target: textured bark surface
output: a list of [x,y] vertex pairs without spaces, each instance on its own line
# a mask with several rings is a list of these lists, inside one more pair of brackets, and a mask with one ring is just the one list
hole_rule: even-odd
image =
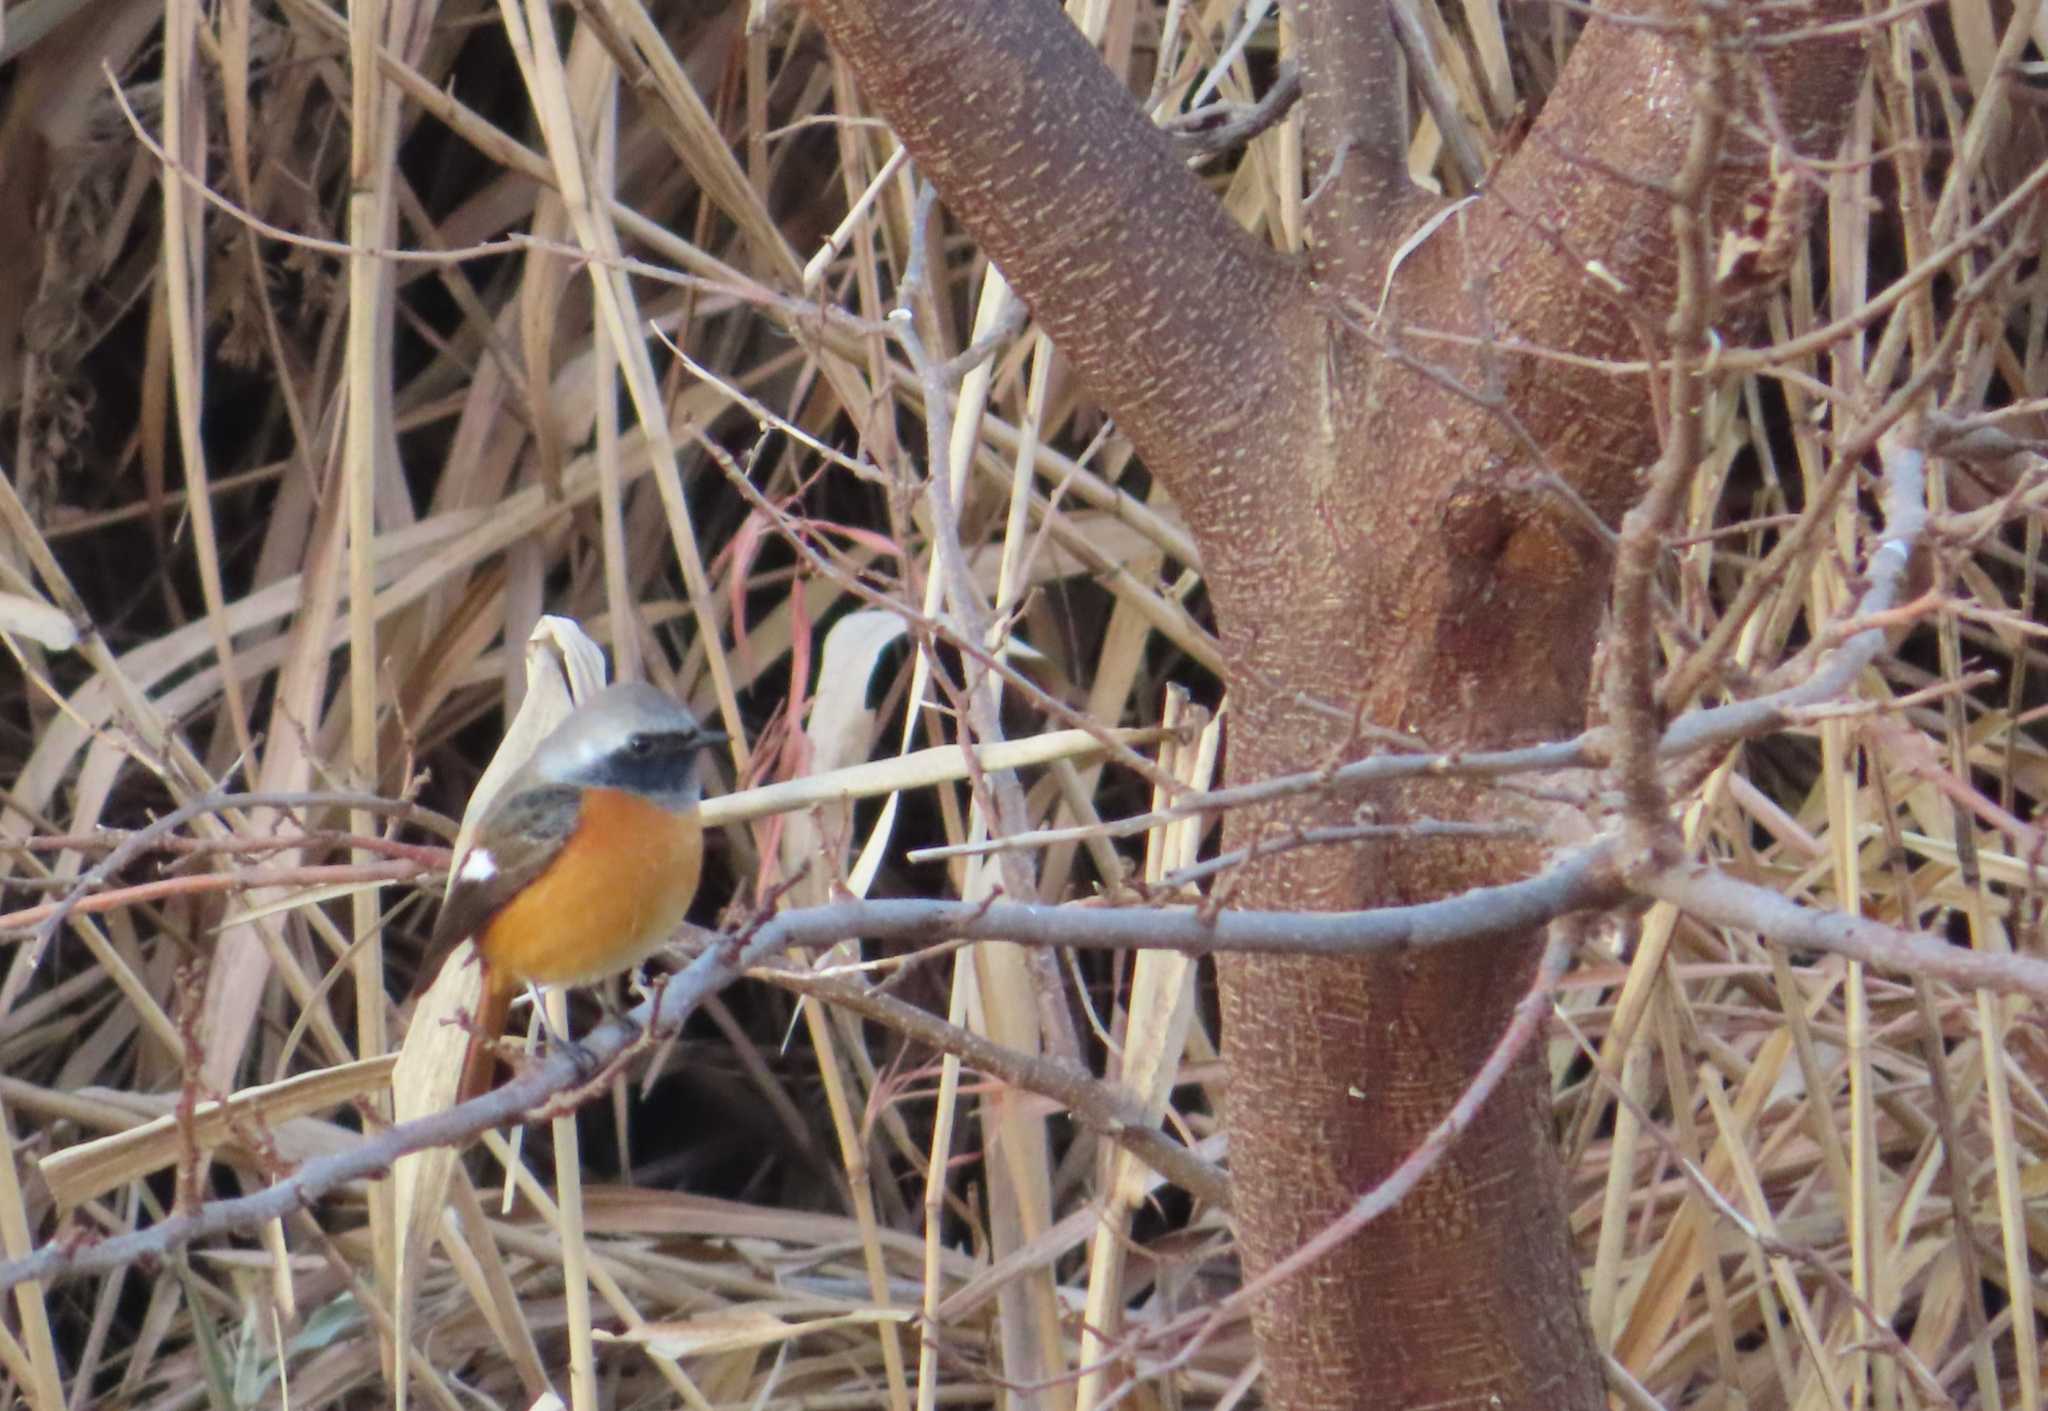
[[[1673,293],[1669,203],[1654,187],[1676,173],[1692,123],[1691,39],[1595,21],[1527,141],[1494,175],[1487,193],[1398,262],[1381,333],[1367,335],[1394,251],[1431,210],[1419,196],[1389,194],[1381,133],[1388,105],[1359,98],[1352,64],[1382,62],[1380,0],[1297,6],[1301,33],[1332,38],[1304,70],[1311,121],[1356,129],[1310,134],[1310,153],[1354,153],[1312,220],[1312,257],[1298,267],[1255,245],[1226,221],[1052,6],[1009,0],[810,0],[814,10],[928,173],[1171,489],[1199,540],[1231,672],[1230,777],[1245,780],[1364,752],[1342,715],[1414,730],[1438,748],[1494,746],[1562,736],[1580,728],[1609,567],[1598,537],[1544,481],[1565,482],[1612,526],[1658,448],[1644,383],[1384,332],[1405,324],[1627,358],[1656,346]],[[1410,1201],[1264,1303],[1257,1320],[1272,1405],[1556,1410],[1605,1404],[1547,1130],[1545,1075],[1532,1058]],[[1237,1222],[1253,1274],[1317,1232],[1403,1157],[1452,1104],[1495,1041],[1532,968],[1538,937],[1520,936],[1376,963],[1242,958],[1222,965]],[[1352,851],[1296,851],[1258,865],[1235,896],[1243,905],[1329,909],[1415,901],[1526,873],[1538,859],[1530,847],[1413,845]],[[1807,156],[1831,150],[1862,72],[1860,40],[1832,36],[1776,55],[1778,122]],[[1349,816],[1364,801],[1386,816],[1492,817],[1493,796],[1445,780],[1371,798],[1313,801],[1229,821],[1237,845],[1273,827]],[[1762,177],[1765,149],[1736,138],[1716,193],[1723,212]],[[1624,283],[1623,297],[1585,272],[1592,259]]]

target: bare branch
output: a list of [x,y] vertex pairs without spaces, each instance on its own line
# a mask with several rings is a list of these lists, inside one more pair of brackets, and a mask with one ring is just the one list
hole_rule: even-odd
[[1999,954],[1968,949],[1862,917],[1804,907],[1766,888],[1741,881],[1706,864],[1685,864],[1638,879],[1637,884],[1645,894],[1670,903],[1702,921],[1751,930],[1777,944],[1821,950],[1896,973],[1944,981],[1965,989],[2024,994],[2048,1003],[2048,961],[2019,954]]
[[1127,1150],[1165,1178],[1207,1203],[1227,1209],[1231,1198],[1225,1173],[1167,1136],[1148,1117],[1134,1095],[1121,1086],[1092,1076],[1078,1065],[1047,1055],[1025,1053],[992,1041],[848,975],[770,967],[755,971],[755,978],[850,1010],[942,1052],[954,1054],[969,1066],[1013,1086],[1054,1099],[1085,1124]]
[[[1884,629],[1872,626],[1852,634],[1800,684],[1758,699],[1694,712],[1675,723],[1664,735],[1661,751],[1679,754],[1711,739],[1726,740],[1776,729],[1789,722],[1796,711],[1832,699],[1849,688],[1856,678],[1884,649]],[[1924,500],[1925,454],[1896,437],[1879,447],[1885,473],[1883,507],[1887,535],[1867,564],[1868,585],[1855,610],[1856,619],[1884,614],[1899,602],[1912,553],[1925,533],[1928,515]]]
[[1567,911],[1609,905],[1621,895],[1602,850],[1578,854],[1537,878],[1437,902],[1358,913],[1227,912],[1210,918],[1194,910],[1112,909],[914,901],[849,902],[785,913],[739,935],[722,937],[658,987],[655,996],[581,1040],[576,1050],[552,1051],[529,1070],[479,1099],[379,1132],[354,1147],[310,1161],[287,1178],[249,1196],[212,1203],[135,1232],[92,1244],[71,1228],[24,1258],[0,1264],[0,1293],[26,1280],[52,1280],[98,1273],[277,1219],[349,1182],[380,1175],[400,1156],[438,1146],[461,1145],[486,1130],[552,1114],[558,1100],[573,1104],[600,1089],[593,1077],[621,1060],[646,1032],[672,1034],[707,997],[792,946],[823,947],[855,936],[910,942],[1006,939],[1028,944],[1130,948],[1165,946],[1200,955],[1225,950],[1346,954],[1431,947],[1477,936],[1521,933]]
[[[1215,813],[1316,791],[1353,789],[1392,780],[1442,776],[1496,779],[1604,764],[1613,751],[1614,731],[1600,727],[1569,740],[1505,751],[1369,757],[1331,770],[1306,771],[1191,796],[1168,808],[1104,824],[1030,832],[980,845],[926,849],[911,854],[911,861],[926,861],[991,848],[1036,846],[1097,836],[1130,836],[1179,818]],[[1776,731],[1798,723],[1801,712],[1841,695],[1884,649],[1884,629],[1873,625],[1851,633],[1799,683],[1756,699],[1690,712],[1665,730],[1656,747],[1657,759],[1667,761]],[[1849,618],[1853,622],[1878,616],[1898,605],[1910,556],[1925,535],[1928,517],[1924,502],[1925,454],[1895,436],[1880,446],[1886,477],[1882,506],[1888,535],[1867,564],[1868,587]]]
[[1302,82],[1298,65],[1285,64],[1272,88],[1254,104],[1212,103],[1162,121],[1160,126],[1174,137],[1177,149],[1190,158],[1211,155],[1242,147],[1286,117],[1302,94]]
[[1523,824],[1434,819],[1417,819],[1393,824],[1364,823],[1318,827],[1291,828],[1247,846],[1223,852],[1214,857],[1168,872],[1155,884],[1147,884],[1143,890],[1152,895],[1167,894],[1267,856],[1304,847],[1335,846],[1377,840],[1409,840],[1460,838],[1470,840],[1524,838],[1534,837],[1534,830]]
[[1603,703],[1616,732],[1612,775],[1624,799],[1624,829],[1631,852],[1670,861],[1681,846],[1656,758],[1661,729],[1655,690],[1657,643],[1654,615],[1656,581],[1667,543],[1703,454],[1701,429],[1713,383],[1707,363],[1711,349],[1707,200],[1727,127],[1730,92],[1728,57],[1710,45],[1702,45],[1692,89],[1693,116],[1686,156],[1672,184],[1670,214],[1676,269],[1674,305],[1665,329],[1670,341],[1663,452],[1645,494],[1625,516],[1617,549],[1612,599],[1613,622]]
[[1391,227],[1397,206],[1415,191],[1407,172],[1408,117],[1400,51],[1387,5],[1376,3],[1298,3],[1290,5],[1304,85],[1304,147],[1313,189],[1314,254],[1353,293],[1369,287],[1378,279],[1383,264],[1376,237]]
[[1304,771],[1191,795],[1173,806],[1104,823],[1034,831],[984,843],[919,849],[909,854],[909,861],[922,862],[1008,847],[1040,846],[1098,836],[1129,837],[1181,818],[1219,814],[1247,806],[1320,791],[1341,792],[1393,780],[1442,776],[1486,779],[1583,767],[1600,759],[1600,732],[1589,732],[1572,740],[1505,751],[1418,755],[1374,756],[1332,769]]
[[[553,1052],[511,1082],[472,1102],[384,1130],[350,1149],[315,1159],[265,1190],[172,1216],[144,1230],[93,1243],[69,1229],[25,1258],[0,1265],[0,1293],[26,1280],[51,1280],[99,1273],[281,1217],[351,1181],[377,1176],[402,1154],[466,1142],[482,1131],[548,1113],[554,1100],[579,1101],[598,1089],[591,1076],[620,1061],[648,1030],[672,1034],[705,998],[792,946],[823,947],[854,936],[909,943],[987,939],[1113,949],[1168,947],[1192,954],[1243,953],[1350,955],[1431,948],[1474,937],[1523,934],[1565,913],[1615,906],[1628,896],[1607,845],[1573,854],[1536,878],[1417,905],[1344,913],[1119,909],[901,900],[841,903],[777,915],[748,932],[718,939],[627,1016],[600,1027],[572,1051]],[[1777,942],[1825,950],[1880,967],[1976,988],[2048,999],[2048,960],[1968,951],[1859,917],[1811,910],[1705,867],[1692,865],[1654,872],[1638,881],[1641,892],[1671,902],[1703,920],[1753,929]],[[1384,1204],[1374,1196],[1355,1206],[1354,1217],[1371,1218]]]

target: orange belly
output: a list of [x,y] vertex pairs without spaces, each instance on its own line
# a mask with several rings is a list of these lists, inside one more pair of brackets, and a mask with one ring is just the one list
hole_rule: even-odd
[[680,816],[633,794],[596,788],[585,792],[575,829],[552,864],[493,917],[476,944],[488,965],[522,981],[554,986],[589,983],[632,967],[667,940],[681,924],[698,884],[702,852],[702,827],[694,811]]

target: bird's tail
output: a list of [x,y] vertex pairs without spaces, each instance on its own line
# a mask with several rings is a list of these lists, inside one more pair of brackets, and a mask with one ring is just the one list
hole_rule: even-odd
[[499,1057],[499,1042],[506,1028],[511,1003],[518,991],[517,983],[494,967],[487,964],[483,966],[482,987],[470,1033],[457,1101],[467,1101],[490,1090],[494,1083]]

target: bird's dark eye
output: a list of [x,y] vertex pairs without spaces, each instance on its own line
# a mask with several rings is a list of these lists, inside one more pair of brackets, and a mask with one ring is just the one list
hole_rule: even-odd
[[655,743],[653,737],[646,734],[636,733],[629,736],[625,743],[626,752],[631,756],[643,758],[654,753]]

